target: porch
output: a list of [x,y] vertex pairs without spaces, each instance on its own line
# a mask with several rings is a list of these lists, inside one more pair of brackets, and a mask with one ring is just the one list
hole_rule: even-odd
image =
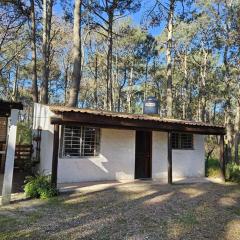
[[[113,172],[107,168],[112,156],[120,156],[118,149],[120,138],[125,145],[121,147],[125,149],[120,152],[128,152],[128,158],[131,163],[131,171],[125,171],[119,165],[115,174],[121,172],[135,174],[134,179],[149,178],[166,178],[168,183],[172,184],[174,177],[181,176],[204,176],[203,172],[204,158],[204,148],[203,144],[199,144],[204,141],[200,136],[209,135],[219,135],[220,155],[219,157],[222,170],[223,178],[225,178],[224,143],[225,127],[206,123],[173,119],[165,119],[155,116],[118,113],[94,110],[73,108],[58,106],[48,106],[51,113],[50,122],[52,129],[53,135],[52,139],[53,143],[52,156],[52,185],[56,187],[58,176],[63,176],[62,172],[58,172],[58,164],[60,169],[66,169],[65,162],[69,163],[69,161],[64,161],[64,157],[72,154],[63,152],[63,157],[59,157],[59,152],[61,148],[60,134],[63,125],[67,129],[73,126],[77,129],[81,126],[103,129],[101,136],[102,142],[94,143],[94,146],[99,144],[102,146],[100,155],[106,157],[100,160],[100,165],[104,167],[105,172]],[[99,168],[99,164],[92,161],[88,161],[88,165],[92,167],[88,172],[88,166],[82,165],[78,162],[76,163],[72,159],[74,168],[69,171],[68,176],[70,176],[77,182],[78,180],[72,176],[76,169],[83,169],[87,176],[82,181],[97,180],[88,178],[88,173],[95,169],[95,165]],[[179,161],[175,161],[182,156],[182,161],[187,159],[191,161],[195,156],[199,164],[195,164],[196,169],[191,169],[187,166],[194,166],[189,162],[182,163],[178,167]],[[178,137],[181,139],[185,138],[184,147],[178,147]],[[194,142],[197,138],[198,135],[198,145],[194,149]],[[165,161],[163,170],[160,165],[160,160]],[[106,178],[100,177],[98,179],[113,179],[113,177]],[[199,150],[199,158],[196,157],[197,150]],[[186,149],[189,151],[182,151],[180,155],[179,149],[182,150]],[[117,131],[123,133],[117,137]],[[184,172],[185,165],[187,170],[189,172]],[[69,182],[73,179],[68,179],[65,182]],[[64,182],[65,177],[59,181]],[[129,131],[128,135],[123,130]],[[178,169],[180,174],[175,174]],[[172,140],[176,138],[176,142]],[[137,167],[141,167],[140,171]],[[107,129],[110,129],[109,134]],[[131,180],[134,177],[130,176]],[[113,134],[113,130],[116,130]],[[164,147],[160,150],[163,145]]]

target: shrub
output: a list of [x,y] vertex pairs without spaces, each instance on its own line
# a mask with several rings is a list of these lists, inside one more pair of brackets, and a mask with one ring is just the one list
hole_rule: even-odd
[[34,176],[31,176],[26,178],[24,187],[24,191],[27,197],[34,198],[47,199],[57,195],[57,190],[51,186],[50,180],[50,176],[38,175]]
[[213,158],[209,158],[208,161],[206,159],[206,176],[209,177],[220,177],[221,175],[221,170],[220,165],[218,160]]
[[237,164],[232,162],[233,163],[228,163],[227,166],[227,176],[228,180],[231,180],[229,181],[240,183],[240,165]]

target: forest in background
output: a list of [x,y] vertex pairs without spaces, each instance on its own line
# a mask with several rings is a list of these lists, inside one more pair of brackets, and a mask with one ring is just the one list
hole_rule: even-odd
[[[238,156],[240,113],[240,5],[239,0],[120,0],[0,0],[0,98],[10,100],[21,101],[27,106],[31,106],[32,102],[40,102],[46,104],[55,103],[79,107],[131,113],[142,113],[142,102],[149,96],[156,96],[160,102],[160,113],[162,117],[192,120],[225,125],[227,132],[225,140],[228,147],[229,158],[234,153],[235,161],[239,163]],[[136,21],[136,15],[140,20]]]

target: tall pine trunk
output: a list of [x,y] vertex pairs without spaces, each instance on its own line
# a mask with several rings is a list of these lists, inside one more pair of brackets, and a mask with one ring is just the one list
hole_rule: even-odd
[[234,128],[235,132],[234,147],[235,153],[234,155],[235,161],[238,165],[240,163],[239,159],[239,155],[238,153],[240,137],[239,131],[240,123],[240,88],[238,91],[238,95],[236,111],[235,120],[235,124]]
[[36,30],[35,15],[35,11],[34,0],[30,0],[31,6],[31,46],[32,60],[31,58],[32,64],[32,96],[33,102],[38,102],[38,88],[37,79],[37,75],[36,50]]
[[187,61],[187,54],[185,51],[184,58],[184,79],[185,83],[183,89],[183,95],[182,93],[183,98],[182,113],[182,118],[185,119],[187,118],[188,108],[187,102],[187,98],[188,82],[188,72],[187,68],[188,70]]
[[170,6],[168,15],[167,34],[168,39],[167,40],[166,56],[167,64],[167,100],[166,98],[167,106],[167,117],[172,117],[173,100],[172,89],[172,46],[173,30],[173,26],[174,8],[175,0],[170,0]]
[[112,110],[113,108],[113,101],[112,90],[113,92],[112,85],[112,56],[113,38],[113,19],[114,13],[112,9],[111,8],[108,14],[108,43],[107,62],[107,80],[106,78],[107,84],[107,110]]
[[80,0],[75,0],[74,15],[73,39],[73,71],[71,84],[69,94],[69,100],[67,105],[73,107],[77,107],[78,103],[78,97],[80,88],[81,76],[81,60],[82,56],[81,51],[81,25],[82,5],[82,1]]
[[132,98],[133,92],[132,94],[133,89],[132,91],[133,83],[133,65],[131,65],[130,71],[130,75],[128,81],[128,86],[127,97],[128,109],[128,113],[132,113],[133,112],[132,107]]
[[206,120],[206,80],[207,66],[208,52],[204,49],[203,50],[204,57],[203,58],[203,63],[201,67],[200,76],[201,74],[200,83],[200,117],[199,121],[205,122]]
[[96,53],[95,62],[95,72],[94,76],[95,86],[94,97],[95,103],[95,107],[97,110],[98,106],[98,56]]
[[48,104],[49,98],[48,100],[49,86],[48,88],[49,80],[49,71],[50,65],[49,67],[50,61],[50,38],[51,28],[52,10],[53,0],[43,0],[43,33],[42,52],[43,57],[42,76],[41,96],[41,102],[45,104]]
[[68,84],[69,68],[69,64],[67,60],[66,66],[64,68],[64,100],[65,104],[67,103],[68,95]]
[[16,67],[14,82],[13,87],[13,95],[12,97],[13,101],[17,101],[18,99],[18,81],[19,67],[19,63],[18,61],[15,67]]

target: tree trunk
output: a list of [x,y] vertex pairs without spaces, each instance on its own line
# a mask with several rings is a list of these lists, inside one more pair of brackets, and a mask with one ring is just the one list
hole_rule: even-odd
[[107,61],[107,110],[109,110],[111,111],[113,107],[112,89],[112,58],[113,32],[113,19],[114,13],[112,8],[108,14],[108,44]]
[[77,107],[78,103],[78,97],[80,88],[81,76],[81,60],[82,56],[81,51],[81,21],[82,9],[81,11],[82,5],[82,1],[80,0],[75,0],[74,15],[73,44],[73,70],[72,79],[69,96],[69,100],[67,105],[73,107]]
[[192,94],[192,85],[190,79],[188,82],[189,84],[188,89],[187,93],[188,91],[188,97],[187,112],[187,118],[188,120],[192,120],[193,119],[192,106],[193,99]]
[[147,85],[148,79],[148,55],[146,58],[145,71],[145,75],[144,90],[144,100],[146,100],[148,96],[147,97],[148,93]]
[[15,77],[13,87],[13,98],[12,96],[13,100],[13,101],[17,101],[18,91],[18,76],[19,68],[19,64],[17,61],[16,68]]
[[188,81],[188,72],[187,68],[188,70],[187,61],[187,54],[185,50],[184,59],[184,78],[185,84],[183,85],[185,85],[183,89],[183,99],[182,114],[182,118],[185,119],[187,118],[188,109],[187,100],[187,94],[188,90],[187,92],[189,86]]
[[223,59],[225,70],[225,77],[224,75],[226,93],[225,97],[226,101],[225,108],[225,120],[226,134],[225,138],[226,140],[227,156],[227,160],[228,162],[232,160],[232,152],[233,134],[233,130],[232,117],[233,117],[231,113],[231,98],[229,81],[230,75],[229,65],[227,57],[229,48],[227,44],[224,49]]
[[226,134],[226,142],[228,147],[227,160],[230,161],[232,160],[232,152],[233,136],[233,128],[232,119],[231,108],[231,104],[230,99],[227,99],[226,103],[225,118]]
[[118,54],[116,54],[115,61],[115,76],[113,80],[114,80],[113,85],[112,92],[113,90],[113,103],[114,111],[118,110],[117,109],[117,97],[118,93],[116,93],[115,89],[116,89],[119,82],[119,67],[118,58]]
[[175,0],[170,0],[170,7],[168,15],[167,34],[168,36],[166,52],[167,68],[167,100],[166,98],[167,106],[167,117],[172,117],[172,107],[173,102],[172,89],[172,46],[173,28],[173,21]]
[[118,92],[118,100],[117,107],[117,111],[120,112],[121,106],[121,93],[122,95],[121,91],[121,87],[119,85]]
[[37,70],[36,53],[36,30],[35,15],[35,11],[34,0],[30,0],[31,4],[31,40],[31,44],[32,60],[31,58],[32,64],[32,96],[33,102],[38,102],[38,93],[37,76]]
[[50,65],[49,67],[50,47],[50,38],[51,28],[52,10],[53,0],[43,0],[43,20],[42,18],[43,24],[43,36],[42,51],[43,57],[42,76],[41,96],[41,102],[44,104],[48,104],[49,99],[48,98],[49,89],[48,85],[49,79],[49,71]]
[[42,48],[42,56],[43,60],[42,73],[42,78],[41,95],[41,102],[45,104],[49,103],[48,102],[48,83],[46,74],[47,70],[46,71],[47,65],[47,38],[46,34],[47,28],[47,8],[48,0],[43,0],[43,18],[42,16],[43,25]]
[[64,82],[64,99],[65,105],[67,102],[68,96],[67,92],[68,93],[67,89],[68,87],[68,76],[69,68],[69,64],[67,61],[67,65],[65,67]]
[[95,82],[95,88],[94,95],[95,103],[95,107],[97,110],[98,106],[98,57],[96,54],[95,61],[95,74],[94,78]]
[[203,59],[203,63],[201,67],[200,76],[201,74],[200,83],[200,114],[200,121],[205,122],[206,120],[206,78],[207,64],[208,54],[205,49],[203,49],[203,53],[204,55]]
[[128,92],[127,98],[128,106],[128,113],[132,113],[132,93],[133,77],[133,67],[131,64],[130,75],[128,85],[128,89],[129,87]]
[[240,90],[239,91],[238,95],[239,95],[237,103],[235,119],[235,124],[234,128],[235,132],[235,139],[234,143],[235,147],[235,151],[234,158],[235,156],[235,161],[238,165],[240,163],[239,161],[239,157],[238,152],[240,136],[239,132],[240,118]]
[[236,164],[240,164],[239,158],[239,154],[238,151],[239,153],[239,148],[240,134],[238,133],[235,134],[234,145],[234,152],[235,150],[234,159]]

